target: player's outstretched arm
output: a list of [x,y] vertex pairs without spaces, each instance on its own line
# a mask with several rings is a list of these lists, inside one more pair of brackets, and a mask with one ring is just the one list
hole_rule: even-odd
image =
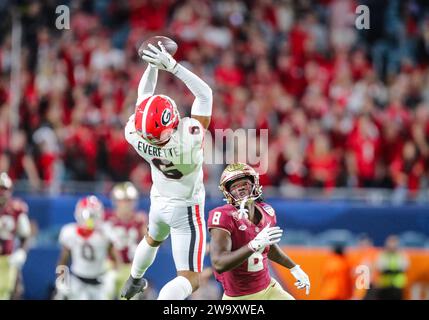
[[203,80],[180,64],[178,64],[177,71],[175,74],[178,78],[182,80],[193,94],[195,97],[191,110],[191,117],[197,119],[202,125],[206,130],[210,123],[212,110],[213,96],[211,88]]
[[63,246],[61,250],[59,258],[57,264],[57,266],[67,266],[69,262],[71,254],[71,250]]
[[310,281],[308,275],[287,255],[282,251],[278,244],[273,244],[275,245],[271,245],[270,250],[268,253],[268,258],[273,261],[289,269],[297,281],[294,285],[299,289],[306,288],[306,294],[308,295],[310,291]]
[[136,103],[136,105],[138,105],[144,100],[148,97],[153,95],[154,94],[157,82],[158,74],[158,68],[155,66],[150,65],[152,64],[148,64],[148,65],[140,80],[138,88],[138,97]]
[[213,96],[212,91],[208,84],[192,72],[177,62],[167,51],[160,41],[158,44],[159,48],[150,44],[148,45],[150,50],[143,50],[144,54],[142,58],[150,64],[154,65],[158,68],[172,73],[183,82],[193,94],[195,98],[191,111],[191,117],[198,119],[206,130],[208,126],[211,118]]
[[231,251],[232,243],[229,233],[224,230],[216,228],[212,228],[210,231],[211,235],[210,249],[211,261],[213,268],[219,273],[225,272],[233,269],[239,266],[245,261],[254,253],[249,246],[246,245],[234,251]]

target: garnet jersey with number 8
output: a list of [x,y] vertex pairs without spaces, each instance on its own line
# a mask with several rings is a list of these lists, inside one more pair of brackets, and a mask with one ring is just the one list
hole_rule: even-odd
[[[211,210],[209,214],[208,225],[208,229],[217,228],[224,230],[230,234],[232,243],[231,252],[245,246],[267,225],[275,226],[276,220],[274,209],[267,203],[260,202],[255,204],[263,216],[258,225],[254,224],[247,219],[238,219],[238,213],[236,208],[229,204]],[[269,285],[271,278],[268,267],[267,255],[270,247],[266,247],[263,252],[255,252],[244,262],[239,266],[232,270],[220,274],[214,272],[216,278],[222,285],[227,296],[241,296],[255,293],[264,289]]]
[[176,200],[182,202],[184,201],[189,204],[201,203],[204,199],[203,173],[202,169],[203,159],[203,145],[204,130],[199,121],[195,119],[186,117],[181,119],[176,131],[172,135],[169,141],[165,145],[161,147],[150,144],[137,134],[134,123],[134,114],[129,119],[125,129],[125,136],[127,140],[141,156],[150,164],[153,184],[151,192],[151,196],[167,198],[170,202]]

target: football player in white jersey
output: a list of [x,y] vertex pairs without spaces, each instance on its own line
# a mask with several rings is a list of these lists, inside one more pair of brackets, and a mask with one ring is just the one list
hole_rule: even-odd
[[[202,271],[206,240],[206,231],[204,215],[204,206],[205,194],[203,182],[203,136],[210,122],[212,106],[212,90],[204,81],[180,64],[167,52],[162,43],[158,41],[158,46],[149,45],[142,58],[149,64],[143,75],[139,84],[135,113],[130,117],[125,129],[126,139],[143,158],[150,164],[153,184],[151,190],[151,205],[149,215],[148,232],[136,249],[130,276],[122,289],[121,295],[128,299],[144,289],[147,283],[143,276],[154,260],[159,246],[171,233],[172,251],[178,276],[166,284],[160,291],[158,300],[184,300],[199,287],[199,275]],[[175,102],[169,97],[164,95],[154,95],[159,69],[170,72],[180,79],[195,96],[191,111],[191,117],[181,118]]]
[[117,270],[121,262],[119,254],[114,248],[110,240],[101,227],[103,221],[104,207],[98,198],[92,195],[79,200],[75,209],[75,218],[78,223],[71,223],[64,226],[61,230],[59,238],[62,249],[58,263],[58,266],[66,266],[71,258],[70,274],[65,274],[62,271],[62,279],[57,279],[57,299],[86,300],[105,300],[110,299],[113,291],[112,272],[107,271],[107,263],[110,255],[113,259],[113,270]]

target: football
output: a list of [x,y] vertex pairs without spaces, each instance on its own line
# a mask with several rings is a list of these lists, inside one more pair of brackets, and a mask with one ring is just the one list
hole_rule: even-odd
[[170,38],[165,36],[154,36],[142,42],[138,50],[138,53],[141,58],[143,55],[143,50],[148,49],[148,45],[151,44],[158,47],[158,42],[161,41],[167,51],[173,56],[176,52],[178,48],[178,46],[176,42]]

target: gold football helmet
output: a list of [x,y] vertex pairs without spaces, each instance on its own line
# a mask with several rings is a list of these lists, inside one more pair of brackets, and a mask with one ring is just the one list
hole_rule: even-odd
[[234,163],[228,165],[224,170],[221,176],[220,181],[219,188],[225,196],[227,203],[234,205],[238,205],[243,199],[238,199],[233,196],[230,192],[229,188],[232,183],[238,179],[248,177],[253,182],[253,186],[249,200],[255,200],[259,198],[262,194],[262,187],[259,182],[259,174],[250,166],[246,164],[242,163]]

